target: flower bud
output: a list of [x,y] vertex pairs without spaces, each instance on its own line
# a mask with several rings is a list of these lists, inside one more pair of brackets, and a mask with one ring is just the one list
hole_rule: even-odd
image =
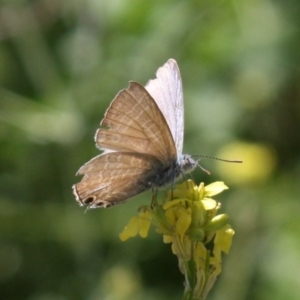
[[211,221],[206,224],[205,229],[205,230],[212,231],[216,231],[221,229],[226,225],[228,224],[229,218],[227,214],[221,214],[216,216],[211,220]]

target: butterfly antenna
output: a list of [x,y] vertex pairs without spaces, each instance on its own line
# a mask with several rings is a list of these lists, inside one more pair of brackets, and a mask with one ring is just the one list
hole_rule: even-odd
[[[240,160],[235,160],[223,159],[215,157],[203,155],[191,155],[192,157],[205,158],[213,159],[225,162],[234,163],[241,163],[244,161]],[[201,169],[206,173],[209,175],[211,174],[210,172],[201,166],[198,162],[197,160],[197,166]]]
[[243,163],[243,161],[238,159],[237,160],[225,159],[215,157],[211,156],[201,155],[191,155],[192,157],[207,158],[221,161],[225,162],[234,163]]

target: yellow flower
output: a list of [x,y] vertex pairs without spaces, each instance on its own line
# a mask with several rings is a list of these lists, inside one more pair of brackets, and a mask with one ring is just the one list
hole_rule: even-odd
[[185,234],[191,223],[191,210],[190,208],[186,209],[182,208],[178,208],[176,211],[177,215],[177,220],[175,230],[179,235],[180,236],[182,241]]
[[190,179],[178,185],[168,193],[161,203],[155,199],[152,203],[152,206],[147,206],[143,208],[137,217],[133,217],[120,235],[120,239],[124,241],[139,234],[142,237],[146,237],[151,223],[155,226],[157,232],[163,235],[163,242],[171,244],[172,253],[178,257],[180,271],[185,275],[185,299],[204,299],[214,283],[222,268],[222,253],[228,253],[229,252],[234,232],[228,223],[230,218],[225,214],[217,214],[222,205],[211,198],[229,188],[222,182],[216,182],[206,186],[202,182],[198,187]]
[[139,235],[143,238],[147,237],[148,233],[151,223],[151,214],[147,211],[143,212],[140,212],[138,217],[132,217],[128,224],[124,229],[119,235],[120,239],[123,241],[125,241],[130,238],[136,236],[139,232]]
[[228,187],[222,182],[215,182],[211,184],[210,184],[205,187],[205,197],[208,197],[216,195],[222,192],[223,191],[228,189]]
[[228,254],[231,246],[232,240],[233,234],[234,236],[234,232],[232,229],[229,225],[226,225],[224,228],[218,231],[217,231],[214,243],[215,245],[215,249],[218,250],[219,250],[227,254]]

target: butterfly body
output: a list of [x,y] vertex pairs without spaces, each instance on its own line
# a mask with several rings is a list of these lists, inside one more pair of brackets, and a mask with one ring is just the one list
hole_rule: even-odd
[[102,207],[109,207],[120,203],[150,188],[160,188],[173,183],[183,174],[192,171],[197,163],[188,155],[182,155],[183,137],[183,102],[181,81],[178,67],[175,60],[170,59],[166,64],[157,71],[157,78],[149,81],[145,87],[135,82],[131,82],[128,88],[119,92],[107,110],[98,130],[95,136],[96,146],[101,149],[103,153],[89,161],[78,170],[77,175],[84,175],[81,181],[73,186],[73,192],[80,205],[87,205],[91,208]]

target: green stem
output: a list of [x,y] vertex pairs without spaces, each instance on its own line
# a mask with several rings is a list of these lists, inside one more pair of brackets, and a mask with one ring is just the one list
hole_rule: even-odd
[[193,258],[193,242],[191,245],[191,256],[190,260],[187,261],[187,260],[184,261],[185,275],[185,289],[184,293],[183,300],[195,300],[193,296],[195,287],[197,280],[196,275],[196,271],[195,264]]
[[[207,254],[204,273],[200,276],[204,276],[204,284],[201,289],[200,296],[198,290],[198,297],[195,297],[195,291],[197,283],[197,279],[200,280],[200,278],[197,278],[197,267],[193,258],[194,258],[193,251],[194,247],[194,243],[192,243],[191,255],[191,259],[187,261],[187,260],[184,261],[185,283],[185,289],[184,294],[182,300],[205,300],[206,298],[207,293],[205,293],[205,289],[207,285],[207,282],[209,274],[209,273],[210,254],[208,250]],[[199,277],[199,272],[198,275]]]

